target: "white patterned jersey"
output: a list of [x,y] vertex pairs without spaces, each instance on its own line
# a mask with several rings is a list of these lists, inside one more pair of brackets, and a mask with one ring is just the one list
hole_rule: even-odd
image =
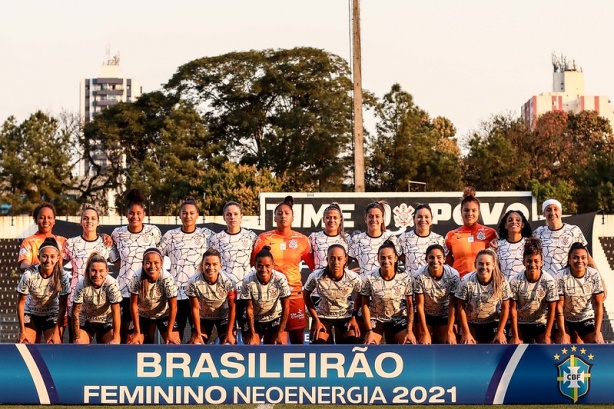
[[547,324],[548,304],[559,299],[556,281],[553,277],[543,271],[540,277],[535,283],[528,280],[523,269],[523,271],[515,275],[510,281],[510,288],[512,296],[516,303],[518,324]]
[[72,267],[71,288],[71,296],[69,297],[68,304],[70,306],[72,302],[77,284],[79,280],[84,274],[88,258],[92,253],[96,252],[98,253],[107,260],[110,255],[110,248],[104,245],[102,237],[99,234],[96,239],[92,241],[85,240],[82,236],[73,237],[66,240],[63,250],[63,259],[70,261]]
[[59,312],[59,297],[70,294],[70,278],[67,272],[61,270],[61,288],[59,291],[55,289],[51,277],[47,278],[43,278],[39,272],[39,265],[37,264],[25,270],[17,287],[17,293],[27,296],[24,310],[25,314],[40,316],[57,316]]
[[387,240],[391,240],[394,244],[398,255],[402,255],[397,237],[390,231],[388,230],[378,237],[371,237],[365,231],[352,236],[349,251],[349,256],[357,260],[360,268],[360,275],[367,275],[374,267],[379,267],[378,254],[379,247]]
[[109,260],[113,263],[121,259],[121,265],[117,279],[123,297],[126,298],[130,296],[128,286],[134,274],[142,265],[144,251],[149,248],[158,246],[161,238],[161,233],[158,227],[153,225],[143,225],[143,229],[138,233],[131,233],[126,225],[115,229],[111,234],[114,244],[111,250]]
[[104,324],[112,322],[112,310],[111,305],[120,303],[122,300],[121,292],[116,280],[108,274],[104,282],[99,289],[91,285],[86,286],[83,276],[80,278],[75,291],[73,304],[81,304],[80,320],[80,324],[87,322]]
[[571,322],[581,322],[595,317],[592,301],[593,295],[604,292],[599,272],[595,269],[591,267],[587,267],[584,277],[578,278],[572,275],[569,266],[557,272],[557,283],[559,296],[564,296],[564,307],[563,311],[565,320]]
[[500,239],[496,242],[498,246],[496,251],[499,261],[500,267],[506,279],[510,280],[515,275],[525,270],[523,262],[523,255],[526,239],[524,236],[519,242],[510,242],[506,239]]
[[254,321],[263,323],[270,322],[282,316],[282,310],[281,299],[290,297],[291,293],[287,279],[283,273],[273,270],[271,278],[267,284],[263,284],[259,281],[255,270],[246,276],[242,284],[242,288],[240,298],[246,300],[252,300],[252,304],[254,313]]
[[219,320],[228,319],[229,312],[228,299],[236,299],[236,284],[234,280],[223,273],[220,273],[216,282],[210,285],[206,280],[201,272],[191,277],[188,283],[186,292],[189,298],[196,298],[199,304],[200,318],[208,320]]
[[[138,303],[138,310],[140,316],[151,319],[157,319],[168,316],[169,312],[169,308],[168,299],[177,297],[178,293],[178,289],[172,276],[167,271],[162,271],[155,283],[149,283],[146,279],[141,282],[141,268],[135,272],[129,286],[129,290],[131,294],[139,296]],[[147,287],[145,297],[140,297],[141,288],[143,284]]]
[[419,268],[426,265],[426,251],[429,246],[436,244],[440,245],[444,248],[445,256],[447,253],[444,237],[434,232],[430,232],[430,234],[426,236],[421,236],[416,233],[414,229],[410,231],[407,231],[400,235],[398,239],[402,254],[405,255],[405,267],[412,277],[414,278]]
[[235,234],[230,234],[225,231],[222,231],[216,234],[211,238],[210,247],[216,249],[220,252],[222,260],[222,272],[234,279],[235,282],[240,284],[246,276],[251,270],[250,259],[257,236],[253,231],[247,229],[241,228],[240,232]]
[[338,280],[331,279],[324,269],[319,269],[310,274],[305,283],[304,289],[312,293],[315,291],[320,296],[318,303],[314,306],[319,318],[335,319],[351,317],[353,309],[353,295],[360,293],[362,286],[362,280],[358,274],[346,269],[342,277]]
[[467,317],[467,321],[472,324],[484,324],[498,321],[501,308],[501,302],[511,298],[510,286],[507,280],[503,280],[501,299],[494,297],[494,279],[488,285],[482,285],[478,280],[476,270],[464,276],[455,294],[455,297],[466,302],[465,311]]
[[348,253],[351,241],[350,236],[344,232],[340,235],[330,236],[323,231],[314,232],[308,236],[313,253],[315,266],[314,271],[317,269],[321,269],[327,266],[327,253],[330,246],[334,244],[339,244],[343,246]]
[[411,276],[406,272],[397,272],[393,278],[389,280],[382,279],[379,268],[375,268],[363,277],[363,286],[360,294],[371,298],[369,308],[371,315],[371,319],[383,322],[387,322],[407,315],[407,308],[406,297],[413,295],[413,284]]
[[210,239],[215,233],[207,228],[201,228],[197,227],[194,232],[188,233],[183,232],[180,228],[173,229],[166,232],[162,238],[158,247],[163,256],[169,257],[170,261],[170,272],[176,283],[178,288],[178,300],[185,300],[189,297],[186,294],[186,288],[189,280],[197,271],[198,265],[202,260],[202,256],[209,247]]
[[437,317],[443,317],[448,316],[450,296],[454,294],[460,284],[460,275],[454,268],[448,265],[443,265],[443,275],[438,279],[433,278],[429,273],[428,266],[420,267],[414,279],[414,294],[424,294],[424,311],[426,315]]
[[544,264],[543,269],[554,277],[558,271],[566,267],[568,259],[568,254],[572,244],[575,242],[580,242],[586,246],[588,243],[579,227],[574,225],[564,224],[559,230],[552,230],[547,226],[540,226],[533,232],[533,236],[540,239],[542,243]]

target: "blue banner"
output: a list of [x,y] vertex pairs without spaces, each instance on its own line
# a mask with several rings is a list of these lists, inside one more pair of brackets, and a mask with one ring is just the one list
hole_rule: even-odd
[[365,346],[235,346],[213,345],[203,346],[45,345],[1,344],[0,349],[0,404],[264,404],[291,403],[300,404],[529,404],[614,403],[614,348],[610,345],[547,345]]

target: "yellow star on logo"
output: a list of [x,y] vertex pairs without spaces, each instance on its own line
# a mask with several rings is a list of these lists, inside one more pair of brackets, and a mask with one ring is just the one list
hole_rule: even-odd
[[571,347],[571,349],[574,353],[577,349],[577,348],[575,345]]
[[557,354],[555,354],[554,357],[554,359],[558,361],[560,358],[561,357]]
[[583,348],[580,350],[581,354],[585,354],[586,353],[586,349],[584,348]]
[[594,355],[593,354],[589,354],[588,357],[589,360],[593,360],[594,359]]
[[568,352],[566,348],[563,348],[562,351],[563,354],[567,354],[567,352]]

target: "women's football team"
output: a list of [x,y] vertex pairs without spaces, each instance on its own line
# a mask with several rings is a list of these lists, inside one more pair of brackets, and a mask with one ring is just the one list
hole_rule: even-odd
[[[191,328],[190,344],[235,344],[239,338],[246,344],[302,344],[309,317],[311,344],[388,344],[563,343],[604,342],[601,331],[605,285],[586,247],[587,242],[578,227],[561,222],[562,206],[556,199],[549,199],[541,206],[547,223],[533,232],[523,212],[510,209],[500,221],[498,231],[478,223],[481,205],[472,189],[466,189],[460,206],[463,225],[441,236],[431,231],[433,216],[428,204],[417,205],[413,215],[414,229],[397,237],[385,227],[386,202],[373,202],[365,208],[366,231],[350,236],[344,232],[342,209],[334,202],[324,210],[323,230],[307,236],[293,230],[293,199],[289,196],[274,209],[275,229],[257,235],[241,226],[241,204],[228,201],[222,212],[228,228],[218,233],[195,226],[200,214],[195,199],[188,196],[180,208],[181,227],[169,231],[163,236],[156,226],[143,223],[146,213],[144,196],[136,189],[129,192],[126,199],[128,225],[115,229],[111,236],[98,233],[99,215],[93,207],[86,207],[81,217],[82,235],[68,239],[52,234],[56,208],[46,202],[33,211],[38,232],[22,241],[18,263],[23,272],[18,287],[19,343],[61,343],[67,326],[69,343],[143,344],[155,342],[157,330],[163,343],[181,344],[188,322]],[[303,285],[301,278],[301,261],[313,270]],[[120,271],[117,279],[109,275],[108,262],[114,263]],[[72,277],[62,267],[67,261],[72,263]],[[170,261],[170,271],[163,269],[165,255]]]

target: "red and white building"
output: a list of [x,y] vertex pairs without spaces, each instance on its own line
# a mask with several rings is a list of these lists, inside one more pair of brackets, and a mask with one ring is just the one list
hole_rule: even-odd
[[554,68],[552,92],[543,93],[532,97],[521,107],[521,114],[523,119],[533,128],[539,116],[550,111],[561,111],[578,113],[585,110],[594,110],[601,116],[609,120],[614,128],[614,108],[608,97],[604,95],[598,96],[593,96],[585,95],[584,80],[584,74],[580,68],[577,68],[575,62],[570,63],[563,57],[558,58],[553,55],[553,64]]

